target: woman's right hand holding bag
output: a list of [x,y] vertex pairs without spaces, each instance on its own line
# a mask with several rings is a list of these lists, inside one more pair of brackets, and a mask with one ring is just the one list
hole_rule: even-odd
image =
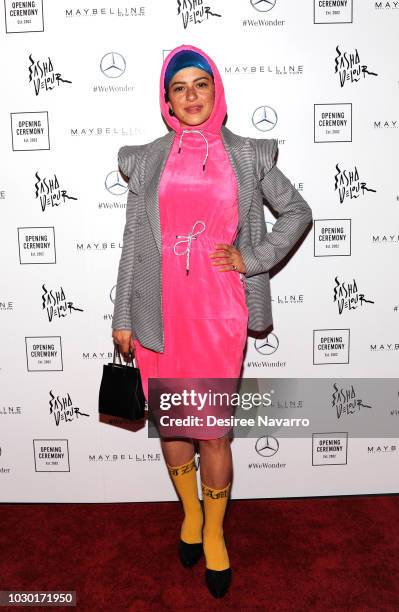
[[134,338],[133,334],[131,330],[113,330],[112,335],[114,342],[117,346],[119,351],[123,356],[126,362],[128,360],[130,352],[132,360],[134,356]]

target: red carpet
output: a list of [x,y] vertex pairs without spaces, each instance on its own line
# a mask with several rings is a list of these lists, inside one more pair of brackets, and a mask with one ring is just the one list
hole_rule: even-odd
[[1,545],[0,590],[77,590],[77,610],[96,612],[183,610],[208,610],[210,606],[220,610],[305,611],[399,611],[399,499],[397,495],[279,500],[231,501],[225,521],[225,534],[234,574],[231,590],[222,600],[215,600],[208,593],[203,583],[204,563],[192,569],[181,568],[175,551],[182,510],[177,502],[122,504],[3,504],[1,508]]

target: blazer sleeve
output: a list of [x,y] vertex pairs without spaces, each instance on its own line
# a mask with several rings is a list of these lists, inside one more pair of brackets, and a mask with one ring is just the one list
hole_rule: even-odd
[[138,197],[140,186],[140,161],[143,146],[123,146],[118,153],[118,163],[119,169],[122,174],[128,181],[129,189],[127,198],[126,213],[126,218],[123,236],[123,243],[121,255],[119,263],[113,314],[112,323],[112,329],[116,330],[120,329],[132,331],[131,310],[131,295],[133,279],[134,249],[134,232],[137,209]]
[[277,139],[252,139],[254,155],[253,164],[255,176],[263,195],[272,208],[278,213],[278,217],[274,224],[271,232],[267,233],[258,245],[246,245],[240,250],[246,269],[245,276],[249,277],[269,270],[283,259],[300,238],[306,228],[312,221],[312,212],[310,207],[290,181],[279,169],[276,164],[278,149]]

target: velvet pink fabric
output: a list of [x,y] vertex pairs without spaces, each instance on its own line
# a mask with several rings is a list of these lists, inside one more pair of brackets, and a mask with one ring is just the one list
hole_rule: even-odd
[[[218,70],[212,59],[199,48],[189,45],[181,45],[170,52],[163,64],[160,80],[160,100],[162,115],[175,133],[173,144],[161,178],[159,196],[160,217],[162,237],[162,307],[164,326],[164,353],[159,353],[143,347],[135,338],[136,363],[140,369],[145,394],[148,400],[148,378],[239,378],[247,334],[248,313],[245,296],[245,277],[236,271],[221,271],[211,263],[210,253],[214,252],[216,243],[222,242],[232,244],[237,232],[238,216],[238,201],[237,182],[221,137],[221,126],[226,113],[226,106],[223,84]],[[211,115],[205,122],[191,129],[200,130],[204,136],[195,132],[182,132],[179,121],[168,113],[168,106],[164,101],[163,79],[167,63],[174,54],[183,49],[191,49],[204,55],[212,67],[215,84],[215,101]],[[229,428],[187,427],[178,434],[193,438],[209,439],[222,436]],[[208,414],[223,416],[221,409],[209,406],[201,410],[203,418]],[[188,247],[189,251],[189,274],[186,273]],[[204,172],[203,167],[208,141],[208,153]],[[190,246],[189,232],[193,235]],[[181,135],[181,151],[178,153]]]

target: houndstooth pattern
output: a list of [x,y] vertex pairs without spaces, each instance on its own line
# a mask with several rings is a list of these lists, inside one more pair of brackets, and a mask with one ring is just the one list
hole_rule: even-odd
[[[255,331],[266,330],[273,325],[271,302],[269,271],[287,255],[312,220],[312,212],[309,206],[284,174],[276,166],[278,148],[276,139],[257,139],[241,137],[223,126],[221,132],[227,153],[237,178],[239,206],[238,234],[234,244],[241,252],[246,268],[246,297],[249,315],[248,328]],[[159,352],[164,351],[164,339],[162,313],[161,244],[161,234],[158,197],[160,179],[172,145],[174,132],[169,133],[145,145],[121,147],[118,154],[119,169],[129,180],[129,188],[122,250],[118,271],[112,328],[130,330],[143,346]],[[267,232],[264,215],[263,198],[278,215],[271,232]]]

